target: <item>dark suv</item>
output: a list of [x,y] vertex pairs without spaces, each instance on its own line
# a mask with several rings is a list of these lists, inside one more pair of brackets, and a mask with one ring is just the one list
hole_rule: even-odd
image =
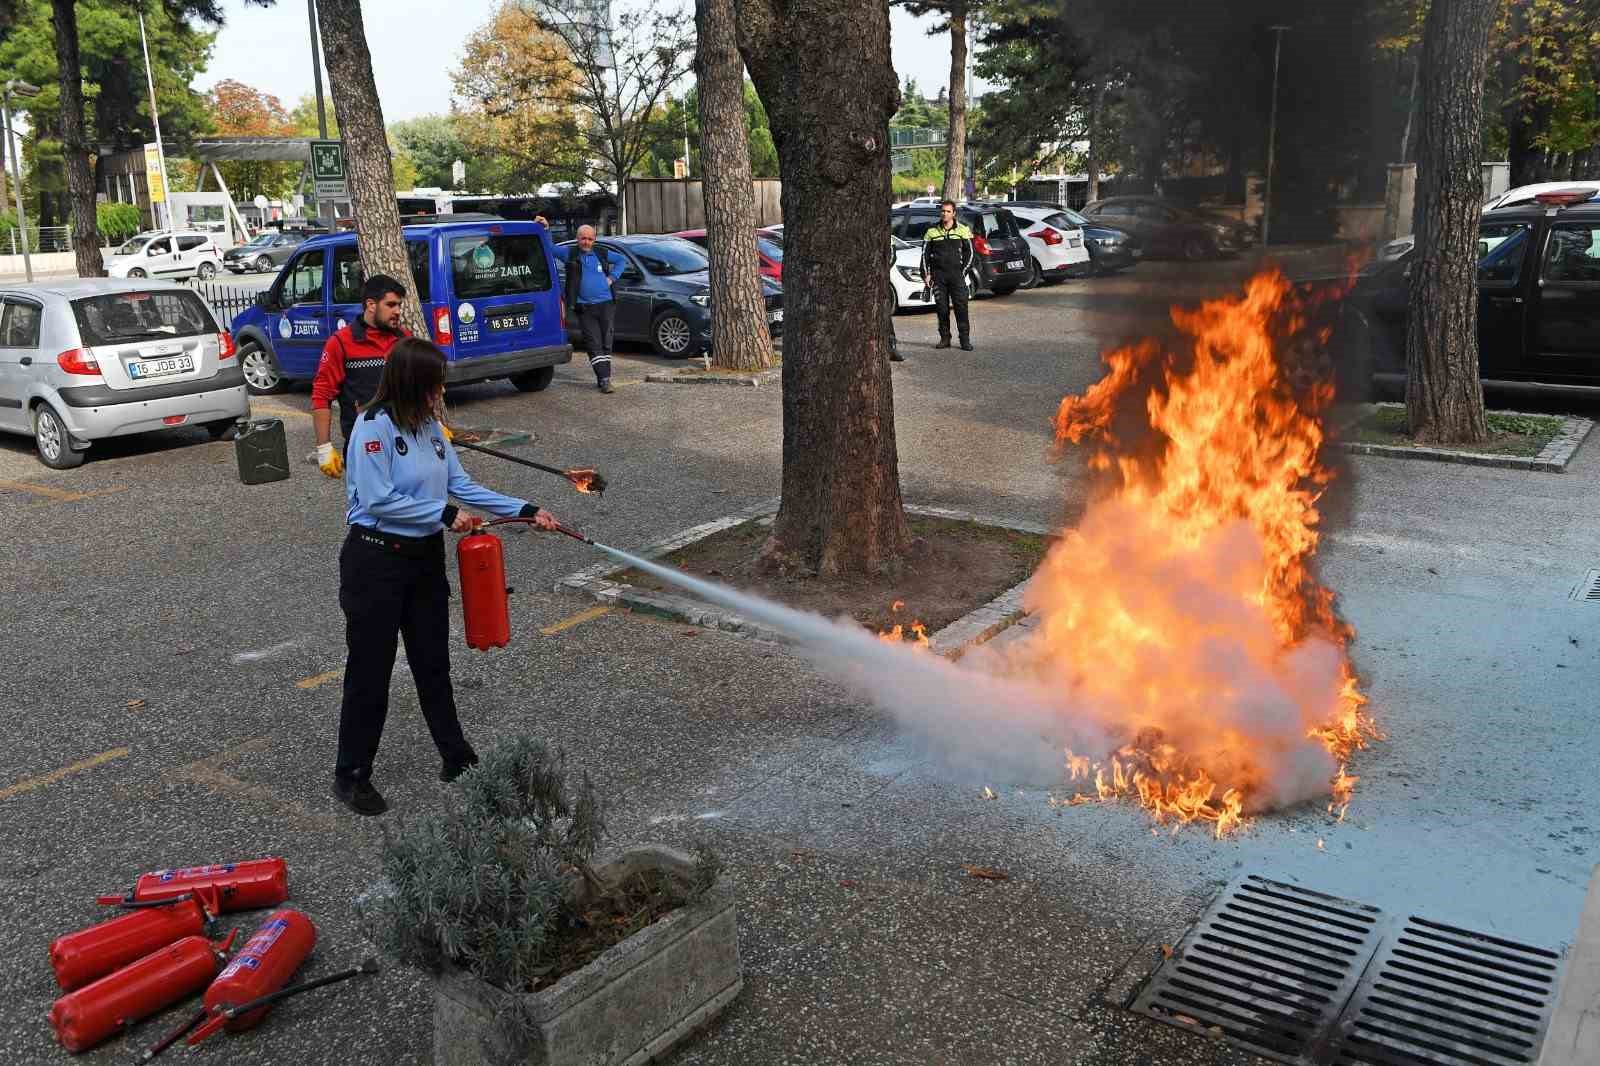
[[[976,253],[973,276],[968,279],[969,291],[974,294],[986,291],[998,296],[1013,292],[1031,278],[1031,253],[1025,236],[1009,211],[993,204],[962,204],[957,211],[957,219],[973,232]],[[889,214],[892,235],[920,246],[927,230],[939,222],[938,207],[916,206],[892,209]]]
[[[1585,200],[1592,193],[1579,189],[1565,196],[1567,200],[1584,199],[1562,208],[1562,192],[1547,194],[1547,201],[1490,211],[1480,219],[1477,262],[1479,373],[1485,385],[1548,386],[1563,388],[1600,386],[1600,203]],[[1397,259],[1370,263],[1345,303],[1340,332],[1352,365],[1344,369],[1371,382],[1379,393],[1404,391],[1409,280],[1415,249]]]

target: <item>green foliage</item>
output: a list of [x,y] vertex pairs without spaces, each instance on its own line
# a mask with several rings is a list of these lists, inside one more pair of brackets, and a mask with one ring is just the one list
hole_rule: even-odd
[[470,151],[457,128],[454,115],[434,114],[391,123],[389,127],[389,136],[409,157],[415,168],[415,183],[417,187],[456,188],[452,178],[452,166],[456,160],[462,160],[466,169],[465,190],[471,192],[494,191],[498,177],[489,161],[481,154]]
[[948,106],[924,99],[915,79],[908,78],[902,91],[901,109],[891,118],[890,128],[922,128],[948,130],[949,120]]
[[[680,99],[669,98],[659,109],[647,153],[637,172],[642,177],[669,178],[675,176],[674,161],[683,157],[684,138],[686,133],[689,141],[689,163],[692,177],[701,175],[700,126],[697,89],[692,88]],[[765,109],[752,83],[746,78],[744,85],[745,123],[753,178],[779,178],[778,156]]]
[[[585,925],[584,915],[597,899],[628,891],[601,881],[590,864],[605,835],[605,808],[588,775],[570,776],[564,754],[533,738],[521,737],[502,742],[484,756],[480,765],[458,779],[459,799],[440,811],[402,821],[385,833],[381,859],[385,887],[362,902],[362,919],[367,933],[385,953],[434,975],[454,966],[506,991],[522,993],[557,970],[562,954],[562,933]],[[714,854],[701,848],[695,874],[673,894],[691,903],[708,891],[722,867]],[[508,1037],[527,1035],[519,1012],[499,1019]]]
[[102,202],[96,204],[96,223],[98,231],[106,242],[116,244],[126,240],[140,230],[142,221],[140,211],[136,205],[125,203]]

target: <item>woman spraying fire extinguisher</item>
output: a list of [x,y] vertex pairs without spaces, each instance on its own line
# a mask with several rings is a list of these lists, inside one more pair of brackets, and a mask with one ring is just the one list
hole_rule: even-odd
[[528,502],[487,490],[467,476],[437,416],[444,393],[446,361],[439,349],[421,339],[407,338],[394,345],[374,397],[358,418],[345,450],[349,532],[340,554],[340,604],[347,620],[347,653],[333,794],[359,815],[377,815],[387,810],[387,803],[370,780],[388,709],[388,691],[399,637],[403,638],[423,714],[443,761],[440,778],[449,783],[479,760],[461,730],[450,678],[448,606],[443,530],[465,532],[477,521],[450,502],[450,497],[501,516],[531,518],[538,528],[555,529],[557,519]]

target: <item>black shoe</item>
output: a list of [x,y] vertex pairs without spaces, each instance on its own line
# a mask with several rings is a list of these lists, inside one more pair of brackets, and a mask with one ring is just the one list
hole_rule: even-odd
[[380,792],[367,781],[352,782],[336,778],[333,787],[334,796],[357,814],[365,816],[382,815],[389,807]]
[[949,349],[951,346],[951,341],[947,338],[942,338],[934,347],[937,349]]
[[962,351],[970,352],[974,350],[974,347],[970,340],[964,340],[960,342],[960,347]]
[[598,382],[598,389],[603,394],[612,394],[615,390],[609,379]]
[[892,351],[889,357],[889,361],[894,362],[904,362],[905,358],[897,351]]
[[474,754],[464,761],[458,763],[447,761],[443,763],[439,776],[441,781],[445,783],[451,783],[462,774],[478,765],[480,759]]

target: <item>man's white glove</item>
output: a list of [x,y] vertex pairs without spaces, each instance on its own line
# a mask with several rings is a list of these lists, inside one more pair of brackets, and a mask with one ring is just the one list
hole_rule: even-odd
[[337,478],[344,475],[344,467],[342,458],[330,442],[318,444],[316,454],[317,464],[322,473],[331,478]]

